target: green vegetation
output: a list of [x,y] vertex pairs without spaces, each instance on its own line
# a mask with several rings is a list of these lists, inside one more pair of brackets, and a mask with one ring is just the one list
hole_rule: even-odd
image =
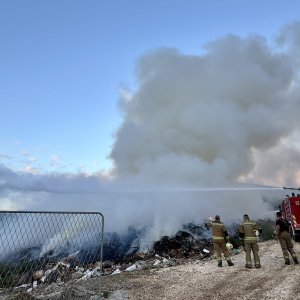
[[275,222],[274,220],[268,219],[263,219],[265,220],[260,219],[256,221],[262,228],[262,232],[259,237],[260,237],[260,240],[264,241],[273,239],[274,238]]

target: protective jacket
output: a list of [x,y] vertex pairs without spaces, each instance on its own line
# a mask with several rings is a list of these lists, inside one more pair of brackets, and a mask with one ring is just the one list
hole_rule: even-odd
[[229,266],[233,266],[234,265],[230,258],[230,254],[228,250],[225,245],[225,236],[227,240],[228,239],[229,239],[228,233],[226,228],[224,224],[221,222],[217,220],[214,221],[210,223],[204,225],[211,228],[212,230],[212,237],[214,246],[214,250],[215,250],[219,268],[220,267],[222,267],[222,254],[220,253],[223,253],[225,258],[226,259]]
[[255,230],[262,231],[261,227],[253,221],[247,219],[240,225],[239,230],[239,234],[240,238],[242,238],[244,242],[244,248],[246,255],[246,267],[248,268],[252,268],[252,265],[251,252],[253,252],[254,259],[256,268],[260,268],[260,258],[258,252],[259,250],[257,242],[257,238],[255,234]]
[[247,220],[242,223],[241,224],[239,230],[239,236],[243,239],[245,243],[253,241],[257,241],[257,238],[255,234],[255,230],[257,230],[260,232],[262,231],[261,226],[250,220]]
[[212,231],[212,237],[214,242],[223,241],[225,237],[228,237],[228,233],[226,228],[224,224],[222,222],[218,221],[214,221],[210,223],[208,223],[208,227],[211,227]]

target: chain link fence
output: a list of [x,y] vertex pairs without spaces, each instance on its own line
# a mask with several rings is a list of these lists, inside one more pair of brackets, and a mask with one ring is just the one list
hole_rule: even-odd
[[82,280],[88,278],[98,278],[98,283],[97,292],[100,298],[101,290],[101,283],[103,248],[104,218],[101,213],[91,212],[63,212],[7,211],[0,211],[0,286],[1,290],[22,288],[29,292],[34,291],[39,285],[46,286],[53,284],[59,284],[77,280]]

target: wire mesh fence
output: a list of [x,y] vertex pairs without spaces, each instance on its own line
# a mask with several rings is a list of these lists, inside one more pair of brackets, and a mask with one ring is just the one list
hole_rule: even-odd
[[97,293],[101,294],[101,283],[103,248],[104,217],[101,213],[89,212],[50,212],[18,211],[0,211],[0,289],[11,289],[22,288],[27,291],[31,292],[40,285],[45,286],[55,283],[62,283],[89,278],[98,278]]

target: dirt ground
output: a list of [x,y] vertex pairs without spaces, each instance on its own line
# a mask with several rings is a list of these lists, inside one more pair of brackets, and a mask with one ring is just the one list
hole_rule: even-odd
[[[124,299],[168,299],[172,300],[187,299],[217,299],[300,299],[300,266],[293,263],[289,266],[285,265],[279,243],[275,241],[259,242],[262,269],[245,269],[245,252],[233,256],[234,267],[230,267],[224,262],[222,268],[217,268],[215,259],[204,260],[189,260],[183,265],[157,269],[127,272],[102,277],[102,289],[105,298],[117,300]],[[295,250],[300,259],[300,243],[295,244]]]

